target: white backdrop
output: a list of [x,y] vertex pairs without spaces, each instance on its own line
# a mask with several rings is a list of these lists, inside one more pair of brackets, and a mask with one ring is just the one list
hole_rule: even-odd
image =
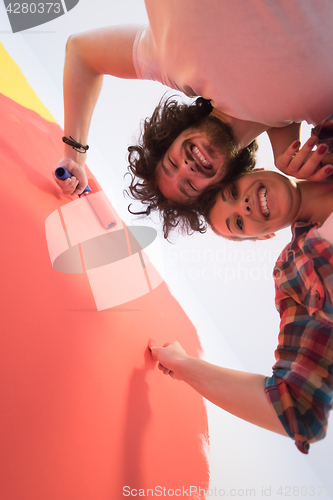
[[[170,289],[195,326],[204,350],[204,358],[213,363],[233,368],[270,375],[278,333],[279,318],[274,306],[274,288],[271,274],[276,257],[289,240],[290,230],[284,230],[273,240],[262,242],[228,243],[210,232],[200,235],[172,237],[172,244],[165,241],[159,228],[160,254],[150,256],[168,284]],[[287,496],[306,498],[333,498],[333,487],[331,458],[332,434],[330,427],[326,440],[312,446],[308,456],[302,455],[290,440],[248,424],[207,403],[211,445],[207,451],[211,470],[211,496],[218,496],[220,490],[237,498],[250,496],[254,489],[257,497],[269,496],[277,499]],[[51,22],[25,32],[13,34],[2,2],[0,4],[0,39],[44,104],[63,127],[62,86],[62,74],[67,37],[72,33],[111,24],[147,22],[143,1],[80,0],[79,4],[65,15]],[[90,148],[87,163],[104,189],[112,188],[112,201],[125,223],[151,225],[157,229],[158,218],[138,220],[127,212],[129,200],[123,197],[123,189],[128,186],[124,175],[127,166],[126,157],[127,147],[138,137],[140,120],[151,114],[156,104],[167,89],[156,82],[128,81],[107,77],[95,111],[89,137]],[[266,137],[260,137],[259,144],[258,165],[268,167],[274,165]],[[170,332],[170,340],[177,340],[177,332]],[[304,138],[309,136],[309,127],[304,125]]]

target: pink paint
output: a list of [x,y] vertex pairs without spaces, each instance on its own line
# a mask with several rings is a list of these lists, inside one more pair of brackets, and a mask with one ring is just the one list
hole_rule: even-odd
[[[122,488],[126,486],[145,489],[157,486],[173,489],[196,485],[208,489],[209,471],[200,436],[207,436],[207,419],[203,399],[186,385],[162,376],[148,352],[147,345],[148,337],[153,337],[159,345],[170,339],[170,331],[191,355],[199,355],[200,346],[195,329],[164,283],[142,297],[110,309],[97,312],[86,274],[57,273],[52,267],[47,247],[44,226],[49,215],[73,200],[70,196],[62,196],[50,173],[62,155],[61,128],[0,94],[1,120],[0,124],[1,206],[1,331],[0,344],[2,392],[0,403],[2,444],[0,498],[18,500],[107,500],[124,498]],[[64,240],[56,238],[55,245],[64,246]]]

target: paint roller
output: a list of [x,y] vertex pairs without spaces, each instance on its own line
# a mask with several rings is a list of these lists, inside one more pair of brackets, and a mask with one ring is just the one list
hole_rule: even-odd
[[[101,191],[98,192],[99,195],[91,196],[90,195],[94,194],[89,185],[87,185],[83,192],[78,197],[87,196],[87,200],[94,212],[99,221],[104,228],[109,229],[117,225],[117,223],[111,210],[109,201],[104,193]],[[55,175],[59,180],[64,180],[73,176],[69,173],[66,169],[62,167],[58,167],[55,171]]]

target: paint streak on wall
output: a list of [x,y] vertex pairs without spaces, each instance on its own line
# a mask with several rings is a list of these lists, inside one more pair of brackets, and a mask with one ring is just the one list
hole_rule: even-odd
[[0,400],[1,428],[1,469],[0,498],[20,500],[117,500],[123,498],[123,486],[145,489],[160,486],[166,490],[194,486],[208,488],[209,472],[202,440],[208,433],[206,412],[203,400],[187,386],[161,374],[147,351],[148,336],[161,344],[174,335],[191,355],[199,355],[200,345],[195,329],[164,283],[140,298],[113,308],[97,312],[86,274],[58,273],[52,268],[46,242],[44,225],[48,215],[73,199],[61,194],[50,173],[62,155],[61,130],[59,126],[4,95],[0,95],[1,241],[1,318],[0,361],[2,393]]
[[44,106],[35,92],[27,82],[19,67],[15,62],[8,54],[0,42],[0,93],[9,97],[21,105],[34,110],[41,116],[49,121],[54,122],[56,121],[48,110]]

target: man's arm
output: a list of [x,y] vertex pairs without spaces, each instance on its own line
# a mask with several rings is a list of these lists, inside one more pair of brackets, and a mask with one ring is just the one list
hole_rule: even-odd
[[[80,34],[71,36],[67,41],[63,84],[64,88],[65,124],[64,133],[66,137],[72,137],[81,144],[86,145],[91,119],[101,89],[104,73],[120,78],[137,79],[133,61],[133,44],[140,25],[122,25],[94,30]],[[65,145],[64,154],[57,167],[65,167],[74,176],[66,181],[56,181],[65,193],[82,192],[87,183],[84,167],[86,155],[76,152],[71,146]]]
[[244,420],[274,432],[287,436],[285,431],[276,413],[268,401],[264,389],[264,383],[265,377],[261,375],[237,371],[216,366],[194,357],[188,356],[178,342],[173,342],[162,347],[157,347],[151,340],[149,346],[153,358],[159,362],[159,367],[164,373],[176,379],[184,381],[204,397],[221,408]]

